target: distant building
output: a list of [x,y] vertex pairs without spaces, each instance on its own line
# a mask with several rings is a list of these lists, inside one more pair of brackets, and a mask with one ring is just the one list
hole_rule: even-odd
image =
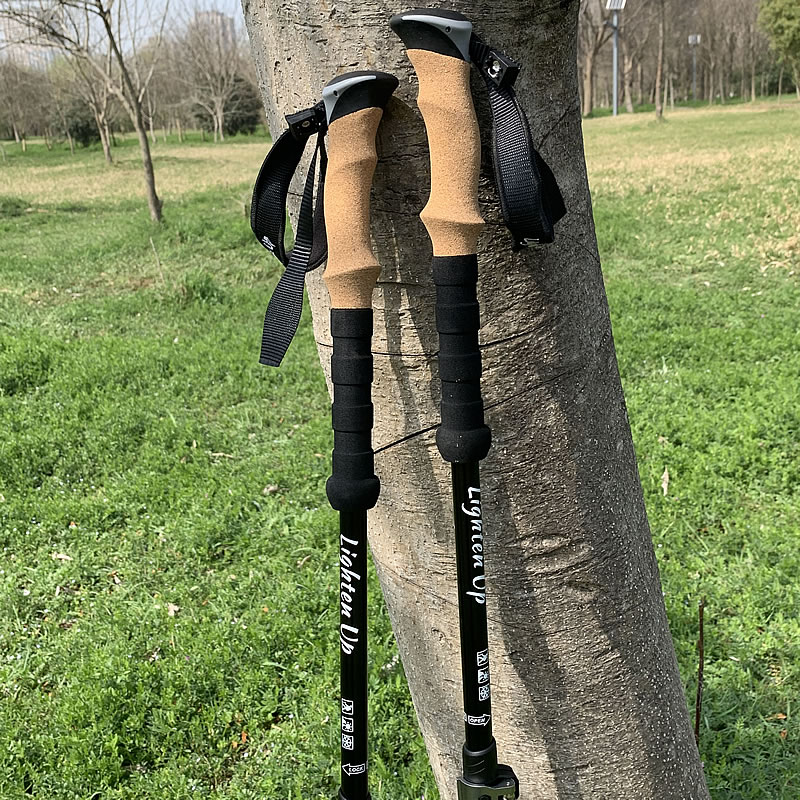
[[30,69],[43,70],[47,68],[56,55],[54,48],[36,42],[40,38],[32,27],[19,20],[4,18],[0,18],[0,58],[8,58],[16,64]]
[[218,38],[219,47],[222,52],[232,51],[235,47],[237,38],[236,24],[234,18],[219,11],[215,10],[196,12],[194,19],[194,24]]

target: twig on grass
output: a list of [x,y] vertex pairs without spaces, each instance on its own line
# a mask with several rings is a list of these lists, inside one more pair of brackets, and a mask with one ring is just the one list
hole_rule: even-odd
[[704,617],[705,597],[701,597],[698,607],[699,632],[698,633],[698,674],[695,713],[695,721],[694,732],[696,743],[699,749],[700,733],[700,725],[702,702],[703,689],[704,657]]
[[155,259],[157,268],[161,279],[162,285],[166,285],[166,283],[161,264],[159,255],[158,255],[152,236],[149,239],[151,246]]

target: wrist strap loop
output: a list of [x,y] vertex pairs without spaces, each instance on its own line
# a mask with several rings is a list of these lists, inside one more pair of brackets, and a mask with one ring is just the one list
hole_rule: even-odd
[[504,221],[513,237],[513,251],[537,243],[550,243],[554,241],[554,224],[566,214],[566,207],[553,173],[535,148],[527,118],[517,99],[513,86],[521,67],[512,59],[485,43],[473,33],[470,43],[470,58],[478,69],[487,87],[492,118],[494,173]]
[[[328,256],[323,209],[324,187],[327,159],[324,138],[327,128],[324,107],[321,102],[314,106],[286,117],[289,127],[276,141],[265,158],[255,184],[251,206],[251,227],[256,237],[286,268],[271,297],[265,316],[261,348],[260,363],[271,366],[279,366],[297,330],[302,312],[305,275],[320,266]],[[293,249],[287,254],[284,244],[288,190],[309,140],[316,132],[317,138],[314,153],[304,186]],[[314,186],[318,157],[319,169],[315,198]]]

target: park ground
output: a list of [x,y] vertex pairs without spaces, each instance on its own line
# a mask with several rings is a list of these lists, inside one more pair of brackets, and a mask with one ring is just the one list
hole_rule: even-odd
[[[307,317],[281,371],[257,365],[260,324],[279,267],[252,238],[244,208],[268,140],[256,137],[223,144],[159,142],[153,152],[166,218],[158,230],[149,222],[140,191],[140,167],[133,142],[121,144],[109,169],[98,150],[48,152],[34,141],[25,156],[6,143],[0,181],[0,800],[328,799],[337,779],[335,599],[336,521],[323,492],[331,447],[326,390]],[[700,748],[714,800],[796,800],[800,795],[800,741],[795,708],[800,682],[800,463],[798,385],[800,378],[800,103],[675,112],[662,125],[645,115],[587,120],[585,134],[596,222],[619,360],[671,626],[691,714],[695,708],[699,600],[705,596],[705,682]],[[384,607],[375,591],[371,597],[373,775],[375,800],[437,798]]]

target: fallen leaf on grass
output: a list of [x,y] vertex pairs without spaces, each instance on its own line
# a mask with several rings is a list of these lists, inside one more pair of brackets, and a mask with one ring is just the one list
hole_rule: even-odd
[[766,719],[769,720],[783,720],[787,718],[787,715],[783,713],[779,712],[774,714],[767,717]]
[[668,494],[669,484],[670,480],[670,476],[667,468],[665,467],[664,473],[661,477],[661,485],[665,498]]
[[73,559],[66,554],[62,553],[52,553],[51,556],[54,560],[66,561],[70,561]]
[[167,606],[168,616],[173,617],[181,610],[179,606],[173,603],[168,603]]
[[297,566],[300,567],[304,566],[308,561],[311,557],[311,555],[310,554],[297,561]]
[[265,486],[262,490],[262,494],[265,496],[275,493],[279,491],[279,486],[272,484]]

